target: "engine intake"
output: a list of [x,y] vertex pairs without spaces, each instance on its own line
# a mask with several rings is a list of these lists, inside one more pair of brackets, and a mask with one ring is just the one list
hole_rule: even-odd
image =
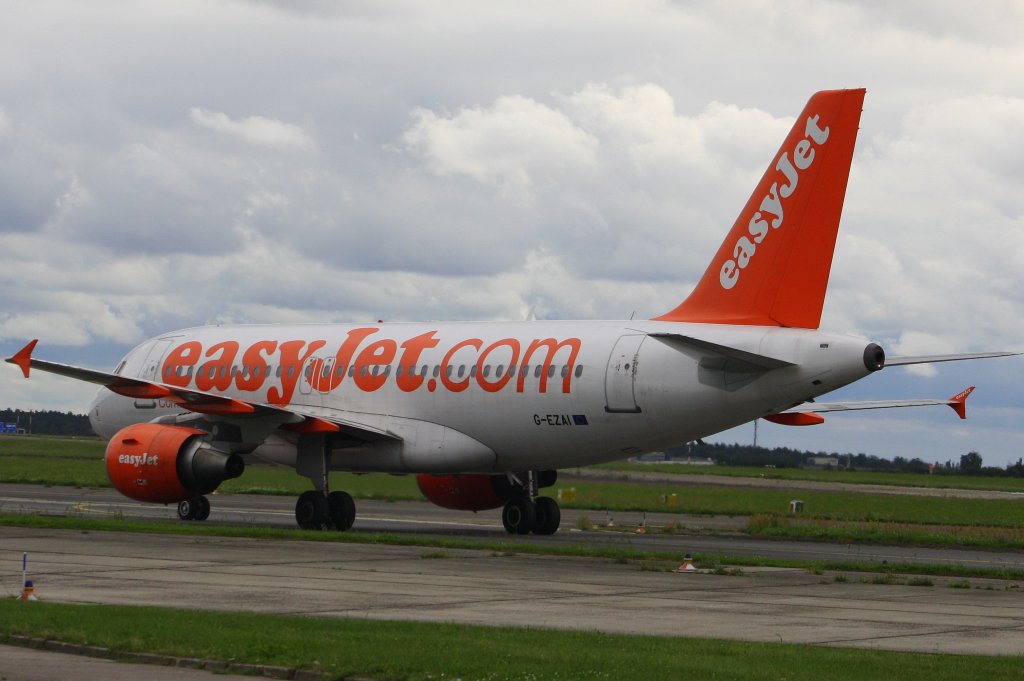
[[106,450],[105,461],[108,476],[116,489],[127,497],[140,501],[163,503],[175,503],[212,492],[225,480],[239,477],[246,467],[240,456],[217,451],[206,446],[206,432],[197,429],[155,424],[138,424],[121,429],[109,442]]

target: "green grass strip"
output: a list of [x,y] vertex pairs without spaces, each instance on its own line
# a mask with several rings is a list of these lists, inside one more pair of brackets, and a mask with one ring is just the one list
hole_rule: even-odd
[[394,680],[445,679],[696,679],[712,681],[743,680],[832,681],[896,678],[906,681],[938,681],[949,679],[1019,680],[1021,658],[905,653],[773,643],[750,643],[702,639],[615,635],[594,632],[426,623],[314,618],[142,607],[77,605],[7,600],[0,603],[0,632],[106,647],[115,650],[320,670],[330,679],[355,676]]
[[634,463],[626,461],[620,461],[597,465],[592,467],[612,471],[651,472],[705,476],[751,477],[780,480],[794,480],[854,484],[864,484],[951,489],[966,489],[1000,491],[1024,491],[1024,478],[961,475],[957,474],[927,474],[902,472],[849,471],[789,468],[776,468],[729,466],[701,466],[664,463]]
[[752,536],[777,538],[800,539],[845,543],[852,542],[868,542],[893,545],[972,547],[1003,549],[1024,549],[1024,527],[961,526],[957,525],[932,525],[875,521],[838,521],[777,514],[755,514],[749,518],[746,532]]
[[[443,549],[483,550],[499,553],[549,555],[588,558],[601,558],[619,561],[643,561],[649,567],[669,569],[678,566],[681,557],[665,551],[651,551],[595,545],[565,545],[519,542],[509,539],[471,539],[355,532],[344,533],[234,525],[67,517],[63,516],[31,516],[15,514],[0,514],[0,526],[88,531],[132,532],[186,536],[228,537],[278,541],[309,541],[427,547]],[[1024,570],[997,569],[946,565],[844,561],[814,561],[717,554],[694,554],[695,560],[704,567],[724,565],[752,567],[782,567],[812,570],[828,570],[990,578],[1010,580],[1024,580]]]

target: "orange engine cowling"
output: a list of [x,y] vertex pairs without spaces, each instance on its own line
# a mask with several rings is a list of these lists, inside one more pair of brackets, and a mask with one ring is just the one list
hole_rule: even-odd
[[127,497],[140,501],[163,503],[174,503],[212,492],[222,481],[240,476],[244,470],[244,463],[240,456],[216,451],[205,446],[206,431],[183,427],[154,424],[136,424],[120,430],[108,443],[105,456],[105,462],[108,475],[115,488]]
[[512,497],[515,489],[506,476],[502,475],[471,474],[451,475],[438,475],[422,474],[417,476],[417,483],[424,496],[434,504],[446,508],[460,510],[483,510],[501,507]]

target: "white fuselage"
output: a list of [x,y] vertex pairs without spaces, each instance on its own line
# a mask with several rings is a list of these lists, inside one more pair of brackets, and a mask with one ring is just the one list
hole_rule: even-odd
[[[259,325],[198,327],[160,336],[133,349],[115,372],[123,376],[232,397],[249,403],[266,404],[388,434],[390,438],[334,449],[330,467],[339,470],[422,473],[489,472],[558,468],[615,460],[700,438],[789,407],[851,383],[870,373],[864,362],[865,340],[802,329],[647,321],[539,322],[393,323],[369,325]],[[107,439],[124,426],[182,412],[176,404],[123,397],[102,389],[89,413],[96,431]],[[295,464],[294,438],[275,436],[254,445],[253,456],[286,464]],[[711,343],[792,364],[761,372],[706,349]],[[701,340],[704,345],[669,342],[655,333]]]

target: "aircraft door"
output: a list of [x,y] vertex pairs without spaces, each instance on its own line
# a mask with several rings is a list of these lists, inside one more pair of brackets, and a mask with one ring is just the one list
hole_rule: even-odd
[[646,337],[642,334],[622,335],[616,342],[610,355],[606,373],[606,411],[616,413],[637,413],[641,411],[635,400],[634,386],[640,347]]
[[[142,372],[139,377],[143,380],[156,383],[161,383],[165,382],[160,373],[160,366],[164,355],[174,339],[172,338],[156,340],[151,346],[142,366]],[[154,409],[156,406],[156,401],[152,399],[140,399],[134,399],[134,407],[141,409]]]
[[312,356],[302,366],[302,370],[298,379],[297,392],[300,398],[299,403],[306,406],[322,406],[324,396],[330,383],[330,372],[333,367],[333,358],[326,360],[322,357]]
[[329,390],[331,383],[336,357],[328,357],[321,362],[320,370],[317,376],[316,389],[321,393],[326,394]]
[[298,382],[298,389],[300,394],[304,395],[308,395],[312,393],[314,384],[318,383],[318,379],[323,365],[321,358],[315,356],[307,359],[303,366]]

